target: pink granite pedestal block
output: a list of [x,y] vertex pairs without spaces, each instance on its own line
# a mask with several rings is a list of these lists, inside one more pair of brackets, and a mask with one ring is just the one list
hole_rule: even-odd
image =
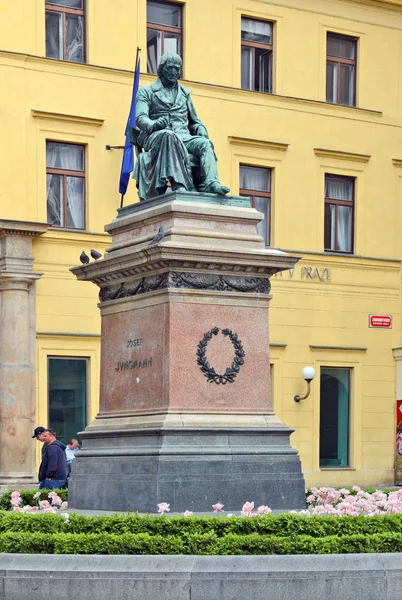
[[[300,508],[304,506],[304,482],[297,452],[289,445],[291,431],[273,413],[270,397],[270,374],[268,316],[270,277],[278,271],[291,268],[299,258],[266,247],[255,229],[262,216],[243,198],[229,198],[224,202],[212,195],[171,193],[154,200],[125,208],[106,229],[112,236],[112,243],[104,260],[71,270],[78,278],[98,284],[102,321],[101,392],[99,414],[82,434],[83,448],[75,461],[70,485],[69,502],[72,507],[156,512],[158,502],[169,502],[172,510],[209,511],[212,503],[220,500],[230,510],[238,510],[248,498],[275,508]],[[166,237],[157,245],[149,248],[149,243],[162,224]]]

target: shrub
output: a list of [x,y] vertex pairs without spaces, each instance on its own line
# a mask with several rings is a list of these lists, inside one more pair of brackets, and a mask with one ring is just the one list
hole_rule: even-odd
[[151,535],[147,533],[134,534],[126,533],[119,535],[102,533],[98,534],[82,534],[60,533],[50,534],[25,532],[21,533],[3,532],[0,536],[0,552],[6,553],[67,554],[103,554],[126,555],[130,554],[175,555],[191,554],[196,555],[279,555],[312,554],[345,554],[381,552],[402,552],[402,533],[388,533],[368,535],[334,536],[327,536],[316,538],[307,535],[291,536],[260,535],[255,533],[244,535],[229,534],[219,538],[212,533],[204,534],[188,534],[173,536]]

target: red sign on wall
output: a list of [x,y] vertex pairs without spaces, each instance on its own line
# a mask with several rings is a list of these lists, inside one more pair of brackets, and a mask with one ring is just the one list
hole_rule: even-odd
[[370,314],[369,317],[369,327],[372,328],[382,328],[391,329],[392,327],[392,315],[382,315]]
[[402,429],[402,400],[397,400],[396,411],[396,428],[398,429]]

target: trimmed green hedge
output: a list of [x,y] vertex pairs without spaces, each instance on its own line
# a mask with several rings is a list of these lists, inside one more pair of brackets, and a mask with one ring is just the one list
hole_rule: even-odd
[[0,552],[7,553],[64,554],[136,554],[171,555],[177,554],[206,555],[253,555],[328,554],[337,554],[402,552],[402,533],[388,533],[368,535],[336,536],[327,536],[320,538],[314,538],[306,535],[281,537],[277,536],[253,534],[243,535],[229,534],[219,539],[213,532],[202,534],[186,534],[175,536],[150,535],[146,533],[134,534],[126,533],[121,535],[107,534],[68,534],[24,533],[7,532],[0,535]]
[[315,538],[321,538],[329,536],[347,536],[392,533],[402,534],[402,514],[382,515],[372,517],[358,516],[309,516],[284,513],[276,516],[269,515],[250,518],[157,516],[140,516],[136,514],[120,514],[89,517],[70,513],[67,521],[62,515],[40,513],[28,514],[13,512],[0,511],[0,532],[36,533],[107,534],[115,535],[134,534],[148,534],[152,536],[177,536],[212,533],[218,538],[232,534],[242,536],[254,534],[259,535],[271,535],[279,537],[299,536],[303,535]]

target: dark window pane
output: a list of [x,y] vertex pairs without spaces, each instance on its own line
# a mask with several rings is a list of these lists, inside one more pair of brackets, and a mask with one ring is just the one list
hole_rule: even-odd
[[162,52],[162,36],[161,32],[151,29],[147,29],[147,72],[153,74],[157,74],[157,67],[159,63]]
[[62,38],[61,27],[62,27],[61,22],[62,17],[61,13],[46,11],[45,16],[46,38],[46,57],[50,58],[59,59],[63,59],[62,51],[61,36]]
[[356,54],[356,40],[352,38],[348,38],[346,37],[333,34],[327,34],[327,55],[351,60],[355,60]]
[[340,200],[353,201],[354,184],[354,180],[346,177],[341,177],[326,175],[325,178],[325,197],[328,198]]
[[164,32],[164,47],[163,54],[169,53],[180,54],[180,40],[181,36],[180,35],[167,32]]
[[247,166],[242,165],[240,168],[240,188],[243,189],[256,190],[261,191],[270,192],[270,185],[271,187],[270,176],[271,174],[270,169]]
[[346,206],[342,206],[338,205],[337,208],[338,213],[337,216],[337,250],[343,252],[352,252],[352,208]]
[[340,92],[339,103],[350,106],[354,106],[354,78],[355,68],[350,65],[340,64]]
[[350,393],[350,369],[340,369],[322,368],[320,379],[320,466],[340,466],[344,467],[349,465],[349,415]]
[[73,438],[77,438],[77,434],[85,429],[87,416],[87,359],[53,358],[48,358],[48,403],[49,427],[56,429],[58,440],[66,444]]
[[256,48],[255,51],[255,90],[260,92],[271,93],[271,66],[272,52]]
[[66,176],[67,202],[67,218],[66,227],[82,229],[84,228],[84,178]]
[[49,167],[62,169],[84,171],[84,147],[79,145],[58,143],[59,142],[46,142],[46,166]]
[[84,59],[83,50],[83,16],[66,15],[66,53],[65,60],[82,63]]
[[337,103],[337,86],[338,68],[338,64],[334,62],[327,61],[326,66],[326,102]]
[[260,212],[264,214],[264,220],[257,224],[257,232],[262,236],[267,246],[270,242],[269,237],[270,209],[270,202],[268,198],[253,196],[254,204],[254,208]]
[[79,9],[83,9],[83,0],[45,0],[45,3],[59,6]]
[[324,246],[325,250],[335,250],[335,241],[336,237],[335,224],[335,216],[336,206],[326,203],[325,206],[324,234]]
[[241,85],[242,89],[246,89],[253,90],[253,65],[252,67],[253,52],[252,48],[242,47],[241,50]]
[[241,18],[241,39],[247,41],[264,44],[272,45],[272,24],[267,22],[251,19],[245,18]]
[[147,5],[147,21],[150,23],[160,24],[173,27],[180,27],[180,6],[176,4],[167,4],[160,2],[152,1],[148,0]]
[[59,175],[47,174],[46,178],[47,192],[47,222],[52,225],[63,227],[64,226],[63,207],[63,177]]

